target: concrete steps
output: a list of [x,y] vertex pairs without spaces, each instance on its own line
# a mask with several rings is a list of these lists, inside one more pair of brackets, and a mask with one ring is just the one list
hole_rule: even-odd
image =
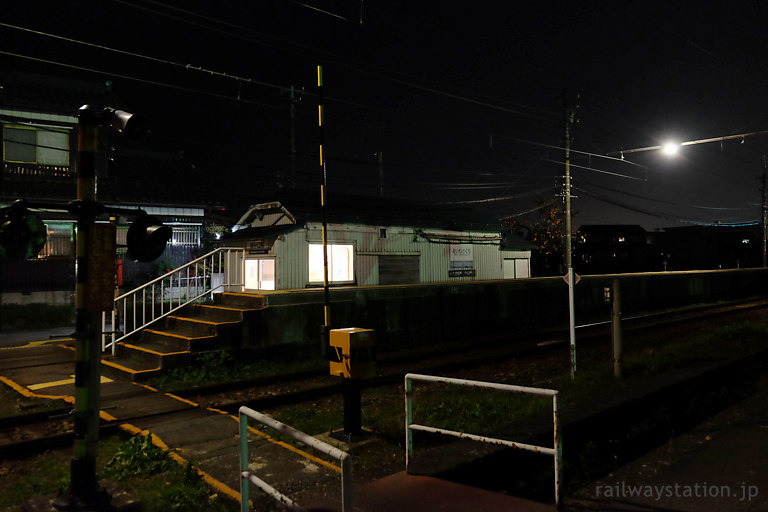
[[192,304],[167,317],[158,325],[154,325],[118,344],[116,357],[107,356],[102,359],[103,371],[111,377],[138,381],[156,375],[168,368],[181,366],[189,362],[193,353],[227,350],[248,343],[251,335],[256,330],[251,328],[256,312],[265,307],[264,297],[260,295],[241,293],[222,293],[215,295],[215,304]]

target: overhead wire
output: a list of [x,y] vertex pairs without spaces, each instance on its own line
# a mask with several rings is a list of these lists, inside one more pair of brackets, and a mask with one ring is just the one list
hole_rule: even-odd
[[[552,120],[553,116],[544,117],[542,113],[532,113],[522,112],[522,108],[528,109],[529,107],[515,104],[517,109],[510,108],[443,90],[414,82],[418,78],[403,72],[380,66],[373,66],[369,63],[347,56],[324,50],[320,50],[316,47],[261,32],[185,9],[173,6],[154,0],[145,0],[146,2],[214,23],[222,25],[285,44],[293,45],[311,53],[309,55],[286,47],[279,48],[280,50],[305,57],[316,59],[318,57],[313,52],[330,55],[336,59],[344,59],[354,62],[356,66],[338,61],[329,61],[330,63],[371,76],[428,92],[506,112],[543,120]],[[191,20],[146,7],[127,0],[113,0],[117,3],[142,10],[204,28],[259,44],[265,44],[258,40]],[[364,66],[382,69],[389,73],[405,76],[411,79],[396,78],[385,74],[364,69],[359,66]],[[501,102],[512,103],[505,100],[494,99]]]

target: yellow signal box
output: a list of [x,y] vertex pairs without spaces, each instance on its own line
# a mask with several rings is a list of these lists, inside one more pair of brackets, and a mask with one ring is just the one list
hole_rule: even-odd
[[330,374],[348,379],[367,378],[376,376],[376,368],[374,348],[375,344],[375,330],[353,327],[352,328],[334,329],[330,330],[330,347],[337,360],[330,360]]

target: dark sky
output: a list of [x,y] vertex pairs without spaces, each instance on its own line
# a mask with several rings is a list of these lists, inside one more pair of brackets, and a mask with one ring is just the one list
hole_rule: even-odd
[[[290,86],[296,88],[296,185],[315,188],[319,180],[316,65],[324,66],[325,138],[329,191],[379,194],[379,169],[376,152],[383,152],[383,188],[386,196],[447,203],[463,202],[504,217],[532,209],[537,199],[559,195],[563,175],[564,99],[579,107],[573,147],[576,224],[633,223],[652,228],[694,223],[733,223],[757,220],[760,215],[760,179],[768,136],[754,135],[738,140],[684,147],[678,159],[663,158],[658,152],[632,153],[624,163],[604,156],[620,149],[656,145],[668,139],[694,140],[768,130],[766,40],[763,27],[768,9],[762,2],[560,2],[486,1],[458,2],[378,0],[255,0],[232,2],[125,0],[72,0],[67,2],[6,0],[0,16],[1,69],[19,68],[111,83],[128,107],[149,116],[154,130],[148,146],[183,152],[211,171],[212,180],[235,184],[243,195],[268,193],[280,183],[290,187]],[[23,31],[19,26],[70,40]],[[224,187],[211,186],[211,194],[223,194]],[[109,49],[86,46],[76,41],[101,45]],[[185,68],[186,64],[221,74]]]

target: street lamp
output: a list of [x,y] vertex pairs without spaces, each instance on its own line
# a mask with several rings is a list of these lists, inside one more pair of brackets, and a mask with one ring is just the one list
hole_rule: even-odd
[[[642,152],[659,150],[664,154],[668,156],[674,156],[678,154],[680,147],[685,146],[702,144],[716,142],[722,142],[728,140],[741,139],[742,144],[747,137],[768,134],[768,130],[759,131],[688,141],[678,143],[671,141],[660,145],[629,149],[623,149],[618,151],[607,153],[608,156],[619,156],[623,160],[627,154]],[[762,267],[768,267],[768,161],[763,153],[763,166],[762,185],[761,192],[762,196],[761,221],[762,243]]]
[[660,145],[651,146],[629,149],[620,149],[622,150],[607,153],[608,156],[620,156],[622,160],[628,154],[634,153],[660,150],[666,154],[673,155],[677,153],[680,147],[685,146],[716,142],[722,142],[727,140],[740,139],[744,140],[746,137],[758,135],[768,134],[768,130],[737,134],[732,135],[687,141],[678,143],[670,142]]
[[675,142],[667,142],[662,146],[661,151],[666,155],[670,156],[674,156],[678,154],[680,146],[680,144]]

